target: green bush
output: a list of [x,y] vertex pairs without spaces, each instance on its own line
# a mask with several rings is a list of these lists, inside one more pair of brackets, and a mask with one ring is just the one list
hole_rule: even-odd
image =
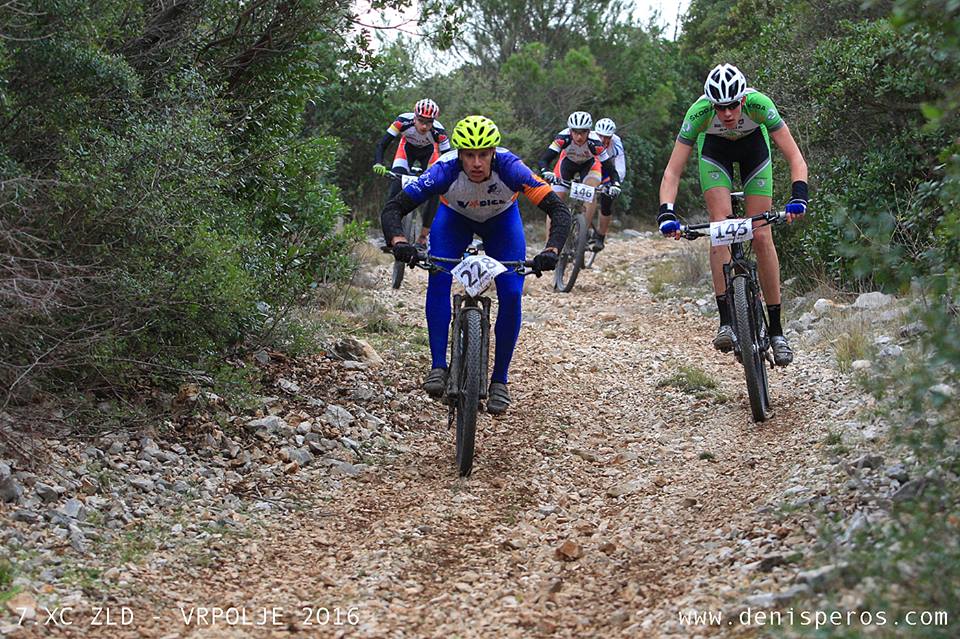
[[[0,46],[0,195],[0,257],[6,268],[0,278],[0,301],[7,311],[0,320],[0,384],[7,390],[0,404],[31,401],[69,387],[122,393],[138,387],[141,379],[174,383],[187,371],[218,368],[224,353],[265,338],[305,297],[312,283],[334,281],[351,273],[350,245],[359,239],[363,227],[342,221],[349,213],[331,177],[340,142],[305,125],[306,107],[325,77],[316,59],[341,50],[338,31],[351,17],[323,0],[313,0],[290,7],[278,2],[262,3],[256,12],[243,13],[220,3],[159,9],[131,8],[120,2],[99,3],[95,10],[79,0],[58,0],[35,12],[15,12],[11,5],[0,8],[5,38]],[[269,51],[237,36],[233,24],[244,20],[244,32],[271,38]]]

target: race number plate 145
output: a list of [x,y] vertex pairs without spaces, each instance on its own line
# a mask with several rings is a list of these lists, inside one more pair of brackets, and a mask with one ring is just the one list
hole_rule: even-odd
[[498,275],[507,271],[506,267],[496,260],[486,255],[476,255],[467,257],[451,270],[451,274],[463,285],[469,295],[473,297],[478,296],[486,290]]
[[715,246],[727,245],[737,242],[747,241],[753,239],[753,227],[751,219],[727,219],[719,222],[712,222],[710,225],[711,244]]

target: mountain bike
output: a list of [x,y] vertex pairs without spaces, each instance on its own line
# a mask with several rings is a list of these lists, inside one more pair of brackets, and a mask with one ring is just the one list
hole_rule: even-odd
[[578,181],[569,181],[557,178],[552,183],[569,188],[570,197],[571,225],[567,239],[558,256],[558,261],[554,279],[554,289],[560,292],[568,292],[572,290],[581,269],[588,268],[592,264],[596,254],[589,250],[589,266],[585,261],[591,227],[587,225],[585,216],[582,211],[583,203],[593,202],[598,193],[606,192],[608,187],[604,185],[594,187]]
[[456,422],[456,461],[459,473],[463,477],[469,476],[472,470],[475,446],[476,425],[480,401],[487,398],[489,374],[490,315],[491,299],[483,294],[499,274],[512,271],[524,276],[533,274],[539,277],[541,272],[533,270],[533,261],[512,261],[500,262],[486,255],[478,255],[472,246],[465,257],[458,259],[441,258],[422,251],[414,265],[427,271],[449,273],[464,286],[464,293],[453,295],[450,348],[450,364],[446,388],[443,399],[448,406],[448,428]]
[[[402,224],[403,232],[409,243],[414,244],[419,238],[422,228],[422,219],[420,213],[416,210],[403,217]],[[410,175],[389,171],[385,175],[392,180],[399,180],[402,188],[417,180],[422,172],[420,167],[412,167]],[[392,289],[399,289],[404,278],[405,264],[401,262],[394,262],[392,277]],[[421,205],[422,206],[429,206],[429,200]],[[389,248],[384,248],[385,252],[389,252]]]
[[787,212],[766,212],[746,218],[739,218],[743,192],[731,193],[733,211],[728,219],[718,222],[679,226],[681,235],[689,240],[709,235],[713,246],[730,246],[731,260],[723,266],[726,295],[730,308],[734,334],[734,355],[743,366],[753,421],[761,423],[773,415],[770,406],[767,364],[774,366],[771,343],[761,290],[757,276],[756,262],[751,259],[750,241],[756,228],[786,222]]

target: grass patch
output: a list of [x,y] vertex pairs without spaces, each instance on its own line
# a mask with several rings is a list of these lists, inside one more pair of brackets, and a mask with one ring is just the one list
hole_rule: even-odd
[[11,561],[4,559],[0,559],[0,604],[4,604],[15,596],[22,588],[13,586],[13,582],[16,574],[16,569]]
[[[892,366],[875,367],[864,371],[878,405],[864,416],[868,419],[884,421],[889,428],[885,456],[904,463],[913,488],[882,507],[879,520],[862,527],[851,539],[843,539],[850,516],[835,519],[836,513],[819,514],[820,540],[811,567],[843,563],[849,567],[844,572],[844,584],[811,597],[811,601],[793,602],[801,607],[831,612],[849,609],[850,595],[855,596],[859,610],[884,611],[889,623],[880,633],[875,626],[820,627],[816,637],[858,637],[862,636],[956,638],[956,622],[960,615],[960,483],[960,409],[952,389],[960,388],[960,351],[955,346],[959,320],[951,309],[933,310],[925,320],[928,330],[916,347],[906,350]],[[827,452],[837,455],[845,451],[840,433],[830,432],[824,440]],[[813,628],[794,627],[786,630],[786,636],[812,636]],[[916,623],[922,610],[932,614],[925,617],[928,622],[911,626],[904,623],[910,611]]]
[[103,589],[103,585],[100,579],[102,572],[100,569],[90,567],[70,566],[65,569],[62,579],[63,583],[73,585],[86,592],[96,592]]
[[833,333],[837,335],[832,344],[837,363],[838,369],[845,373],[849,372],[854,361],[865,359],[872,352],[872,332],[869,325],[865,321],[857,319],[853,319],[839,323],[833,327]]
[[718,385],[716,381],[701,369],[686,365],[681,365],[676,373],[657,382],[656,388],[672,387],[701,399],[706,398],[713,398],[724,401],[726,397],[717,391]]
[[656,296],[663,294],[669,285],[675,284],[674,275],[674,270],[672,261],[662,261],[654,264],[650,269],[647,276],[648,281],[647,286],[649,292]]
[[672,255],[670,259],[658,262],[652,265],[649,270],[647,276],[649,292],[654,295],[660,295],[673,288],[684,288],[697,287],[710,277],[709,252],[695,246],[684,246],[681,250]]

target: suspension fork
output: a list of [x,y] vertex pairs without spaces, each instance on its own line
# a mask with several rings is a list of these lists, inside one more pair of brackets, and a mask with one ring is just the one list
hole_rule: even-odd
[[481,325],[482,329],[481,352],[481,367],[482,373],[479,398],[483,399],[487,398],[489,379],[487,373],[489,370],[489,355],[490,333],[491,323],[490,319],[491,299],[482,295],[478,300],[480,303],[482,318]]
[[451,358],[445,396],[448,400],[454,403],[459,392],[459,386],[458,379],[460,370],[461,350],[461,346],[459,338],[462,319],[461,310],[463,303],[463,296],[459,294],[455,294],[453,298],[452,307],[452,316],[449,342],[451,346]]

